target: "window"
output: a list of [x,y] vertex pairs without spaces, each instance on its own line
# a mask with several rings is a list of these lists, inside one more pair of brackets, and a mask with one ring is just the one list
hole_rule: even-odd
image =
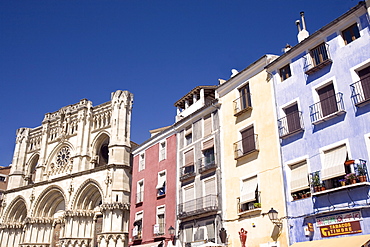
[[190,174],[194,173],[194,151],[193,149],[189,151],[188,150],[185,154],[184,152],[185,164],[183,174]]
[[304,198],[310,195],[310,190],[309,186],[308,173],[307,164],[306,160],[292,165],[290,165],[291,173],[290,188],[291,186],[291,194],[294,200]]
[[144,181],[142,180],[140,181],[138,181],[137,186],[137,190],[136,203],[140,203],[143,202],[144,190]]
[[250,152],[254,150],[255,150],[256,144],[255,146],[254,131],[254,127],[252,126],[246,129],[241,132],[242,140],[242,148],[243,154],[249,153]]
[[317,66],[323,63],[328,60],[329,60],[329,56],[327,50],[326,45],[327,44],[323,43],[319,45],[311,50],[310,49],[310,54],[313,62],[313,66]]
[[141,211],[142,212],[137,212],[135,215],[135,220],[133,224],[134,226],[132,236],[133,234],[133,239],[136,240],[142,239],[142,229],[143,221],[142,223],[143,217],[143,212]]
[[358,74],[360,78],[362,88],[364,99],[365,101],[369,99],[370,99],[370,66],[366,68],[359,71]]
[[[187,225],[184,227],[185,235],[184,233],[185,237],[185,241],[183,242],[188,243],[190,244],[193,240],[193,230],[192,225]],[[189,245],[184,245],[187,246]]]
[[216,182],[215,177],[208,179],[204,181],[204,196],[213,195],[217,195]]
[[354,24],[346,29],[342,31],[342,36],[346,45],[350,43],[360,37],[359,29],[358,28],[357,23]]
[[185,134],[185,141],[186,145],[188,145],[192,143],[192,126],[191,126],[187,128],[186,127]]
[[207,238],[209,241],[216,242],[215,239],[215,231],[214,222],[212,221],[208,221],[207,223],[206,221],[207,237]]
[[282,82],[283,81],[290,77],[291,77],[291,75],[290,64],[285,65],[287,66],[282,67],[279,71]]
[[255,176],[243,180],[242,182],[241,189],[241,195],[239,201],[239,212],[243,212],[249,210],[259,207],[257,204],[259,203],[259,196],[258,189],[257,176]]
[[337,101],[335,95],[334,87],[332,83],[322,88],[317,90],[317,92],[319,96],[322,113],[323,118],[324,117],[338,111]]
[[159,160],[162,161],[160,160],[165,160],[166,158],[166,142],[164,141],[165,142],[161,142],[159,145],[160,149],[159,152],[159,158],[160,156]]
[[207,136],[211,134],[212,132],[212,118],[210,114],[209,116],[205,117],[204,120],[204,136]]
[[194,185],[190,185],[192,186],[185,187],[183,190],[183,201],[184,199],[183,208],[183,212],[190,212],[194,210],[196,205],[195,204],[194,202],[193,202],[195,194],[194,196],[195,189],[194,191]]
[[289,134],[290,133],[292,133],[303,128],[301,126],[301,121],[297,103],[294,103],[294,104],[284,109],[284,111],[286,115],[286,122]]
[[167,194],[166,193],[166,171],[162,171],[158,173],[158,182],[156,187],[157,191],[157,195],[159,196]]
[[251,101],[250,92],[249,83],[247,84],[241,88],[239,90],[241,102],[241,110],[245,109],[249,107],[251,107]]
[[[336,147],[322,151],[322,168],[320,172],[320,181],[323,181],[322,187],[323,186],[328,189],[333,188],[340,187],[342,181],[345,181],[345,175],[355,172],[354,164],[350,164],[346,165],[346,161],[348,160],[348,156],[347,147],[345,143]],[[313,187],[315,187],[319,184],[313,184]],[[311,182],[314,183],[314,181]]]
[[145,169],[145,154],[143,153],[139,155],[139,171],[141,171]]
[[0,175],[0,182],[5,182],[6,178],[5,176]]
[[204,162],[202,162],[202,166],[207,166],[214,165],[215,163],[214,143],[214,139],[212,139],[205,141],[203,144],[203,150],[202,148],[204,158]]
[[154,227],[154,234],[157,235],[164,235],[165,231],[165,206],[161,206],[157,207],[157,214],[156,225]]

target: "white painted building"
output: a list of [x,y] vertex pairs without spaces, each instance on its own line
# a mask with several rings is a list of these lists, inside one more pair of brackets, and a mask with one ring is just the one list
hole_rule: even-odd
[[130,92],[119,90],[111,94],[111,101],[94,107],[91,102],[85,99],[75,104],[64,107],[55,112],[46,114],[41,126],[34,128],[20,128],[17,132],[16,144],[7,189],[4,194],[2,204],[0,208],[0,246],[36,246],[127,246],[128,240],[128,230],[131,170],[130,165],[130,153],[131,149],[130,134],[130,124],[133,96]]

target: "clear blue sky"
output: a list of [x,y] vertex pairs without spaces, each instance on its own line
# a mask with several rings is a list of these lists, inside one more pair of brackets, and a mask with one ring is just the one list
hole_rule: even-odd
[[35,127],[40,125],[45,113],[55,111],[66,105],[77,103],[80,99],[87,98],[97,105],[110,100],[110,93],[118,89],[128,90],[134,94],[134,105],[132,119],[132,140],[139,144],[149,138],[149,130],[173,124],[176,111],[174,103],[194,87],[200,85],[216,85],[219,77],[225,79],[230,77],[232,67],[240,71],[265,54],[273,54],[280,55],[285,44],[297,45],[297,29],[294,23],[300,16],[300,11],[305,11],[308,32],[312,33],[356,5],[359,1],[345,0],[186,0],[122,0],[118,1],[76,0],[23,0],[0,0],[0,165],[5,166],[11,164],[15,140],[16,129],[23,127]]

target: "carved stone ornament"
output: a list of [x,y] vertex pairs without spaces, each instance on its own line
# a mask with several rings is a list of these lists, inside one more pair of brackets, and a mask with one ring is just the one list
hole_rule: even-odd
[[62,167],[66,165],[67,164],[68,164],[70,157],[70,152],[68,147],[63,147],[59,152],[56,158],[56,161],[57,167]]

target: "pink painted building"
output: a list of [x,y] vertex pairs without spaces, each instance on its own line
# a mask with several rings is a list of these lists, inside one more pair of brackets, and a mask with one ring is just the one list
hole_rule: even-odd
[[176,223],[176,164],[176,135],[173,127],[167,127],[151,131],[152,137],[136,148],[133,152],[132,177],[131,200],[129,234],[129,245],[139,247],[163,246],[164,247],[172,245],[171,237],[167,228],[174,227]]

